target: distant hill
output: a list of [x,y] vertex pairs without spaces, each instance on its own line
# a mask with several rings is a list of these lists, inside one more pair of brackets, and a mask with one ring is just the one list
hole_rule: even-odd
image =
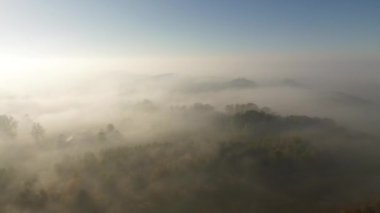
[[367,106],[376,105],[374,104],[376,103],[371,100],[367,99],[357,96],[341,92],[336,92],[330,95],[330,100],[331,100],[337,103],[346,105],[351,106]]
[[162,74],[154,75],[149,77],[149,79],[154,80],[160,80],[174,77],[177,75],[173,73],[164,73]]
[[354,95],[344,92],[339,92],[324,90],[320,88],[315,88],[308,86],[310,85],[305,84],[293,79],[285,79],[283,80],[272,84],[269,86],[278,87],[286,87],[301,90],[305,90],[303,91],[309,92],[311,97],[320,98],[324,101],[327,102],[335,104],[341,104],[341,105],[358,107],[365,106],[372,106],[377,104],[373,101],[359,96]]
[[188,92],[194,92],[198,93],[203,92],[214,92],[226,90],[248,89],[256,88],[257,84],[253,81],[245,78],[238,78],[228,81],[216,82],[218,81],[208,82],[203,82],[195,83],[188,85],[184,86],[184,90]]
[[304,84],[296,80],[292,79],[285,79],[281,81],[276,85],[281,86],[291,87],[300,88],[306,88],[308,87]]

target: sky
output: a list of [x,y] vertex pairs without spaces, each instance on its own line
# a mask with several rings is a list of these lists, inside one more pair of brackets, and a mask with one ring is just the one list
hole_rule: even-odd
[[[270,63],[293,60],[298,61],[339,60],[376,60],[380,58],[380,2],[375,0],[243,0],[236,1],[217,0],[106,0],[0,0],[0,68],[4,79],[28,80],[33,76],[48,72],[58,76],[81,72],[92,72],[96,69],[111,69],[147,72],[147,70],[181,69],[197,64],[214,66],[215,70],[228,63],[254,60]],[[219,65],[215,65],[215,61],[219,61]]]
[[180,0],[126,0],[122,1],[116,0],[103,1],[99,0],[32,0],[1,0],[0,7],[1,45],[4,47],[0,54],[50,55],[65,56],[69,55],[82,56],[108,56],[174,54],[192,55],[245,54],[261,52],[280,53],[291,53],[315,51],[339,53],[349,51],[378,54],[380,50],[380,2],[373,0],[285,0],[242,0],[238,1],[214,0],[205,1],[197,0],[188,1]]

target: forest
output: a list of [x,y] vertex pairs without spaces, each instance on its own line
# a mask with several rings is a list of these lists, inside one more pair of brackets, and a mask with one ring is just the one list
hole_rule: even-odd
[[279,115],[267,107],[260,107],[253,103],[227,105],[224,110],[219,110],[208,104],[177,105],[166,108],[158,107],[151,101],[146,100],[135,106],[139,112],[125,118],[123,122],[104,124],[98,127],[91,127],[74,131],[49,133],[49,128],[29,119],[28,136],[21,139],[19,127],[21,123],[10,115],[0,115],[1,152],[0,157],[0,212],[26,212],[30,213],[67,212],[80,213],[163,212],[216,212],[265,212],[301,213],[308,212],[367,213],[380,212],[380,155],[380,144],[377,136],[347,128],[330,119],[296,115]]

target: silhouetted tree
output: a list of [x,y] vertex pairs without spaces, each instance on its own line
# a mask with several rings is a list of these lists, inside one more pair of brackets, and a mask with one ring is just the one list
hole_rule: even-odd
[[24,187],[19,193],[16,197],[15,201],[17,205],[23,209],[28,210],[39,210],[43,209],[46,205],[48,201],[48,197],[44,189],[39,190],[35,189],[34,182],[27,181],[24,185]]
[[94,213],[103,212],[99,207],[93,198],[92,198],[90,193],[83,189],[79,191],[75,197],[74,201],[73,205],[74,203],[74,212],[83,213],[81,212]]
[[214,109],[214,107],[212,105],[200,103],[196,103],[192,106],[192,110],[196,111],[197,112],[206,112],[213,111]]
[[259,111],[259,107],[256,104],[252,103],[248,103],[246,104],[235,104],[227,105],[225,108],[225,109],[228,114],[232,114],[243,113],[249,111]]
[[111,140],[114,141],[120,141],[124,138],[123,137],[119,130],[117,130],[115,126],[112,124],[108,124],[107,126],[106,137]]
[[105,142],[106,140],[106,133],[102,130],[98,132],[97,136],[97,140],[100,142]]
[[36,122],[34,123],[33,123],[32,127],[31,134],[35,141],[36,142],[38,143],[42,141],[45,135],[45,131],[41,124],[40,124]]
[[139,110],[141,110],[147,112],[152,112],[157,110],[159,108],[150,100],[146,99],[136,104],[136,108]]
[[0,136],[6,139],[11,140],[15,139],[17,135],[17,121],[15,121],[13,117],[5,115],[0,115]]

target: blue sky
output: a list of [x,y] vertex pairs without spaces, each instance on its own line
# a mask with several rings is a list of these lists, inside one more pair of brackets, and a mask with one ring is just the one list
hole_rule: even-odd
[[370,0],[243,0],[237,1],[217,0],[123,0],[31,0],[0,0],[0,24],[1,28],[0,43],[12,51],[24,51],[30,54],[37,52],[61,54],[137,55],[142,54],[199,54],[216,55],[220,54],[235,55],[265,52],[287,54],[309,52],[320,52],[341,53],[354,52],[376,54],[380,53],[380,1]]

